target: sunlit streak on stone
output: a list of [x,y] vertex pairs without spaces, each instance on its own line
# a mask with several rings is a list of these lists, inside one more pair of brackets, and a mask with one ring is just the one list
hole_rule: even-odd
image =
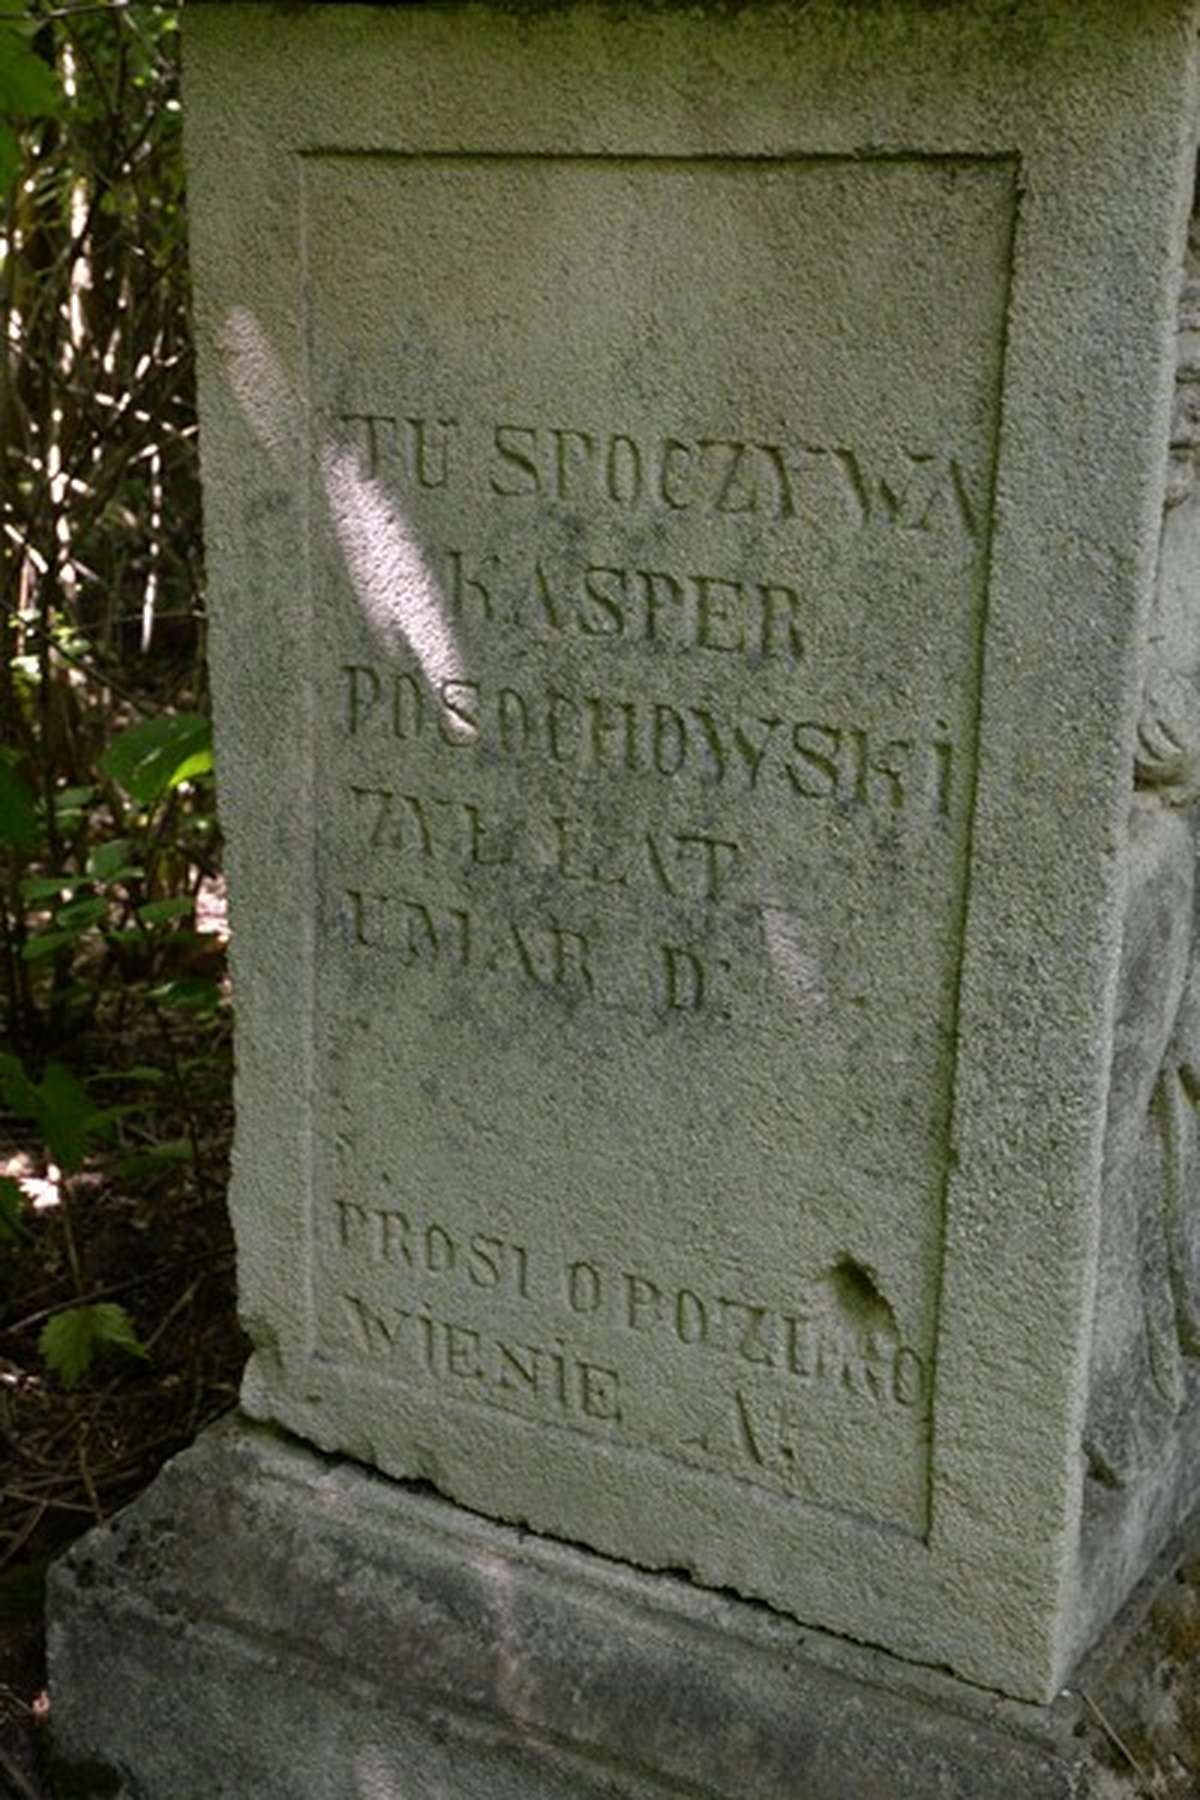
[[774,908],[763,908],[763,917],[768,950],[773,968],[795,1000],[805,1010],[820,1011],[827,1003],[828,999],[820,963],[802,940],[800,922],[790,911]]
[[[390,651],[402,640],[419,664],[426,680],[436,693],[442,683],[462,680],[463,664],[443,610],[439,588],[398,511],[377,482],[363,472],[357,451],[333,446],[322,453],[322,475],[333,523],[348,573],[370,627],[381,643]],[[470,733],[464,722],[447,712],[445,730]]]
[[285,454],[294,446],[300,427],[300,414],[282,363],[251,311],[243,307],[234,307],[227,316],[219,342],[231,388],[245,418],[260,445],[273,454]]
[[[370,1744],[355,1754],[353,1775],[355,1800],[404,1800],[413,1791],[406,1781],[402,1786],[400,1778],[391,1765],[391,1758],[382,1750]],[[440,1783],[435,1784],[427,1769],[422,1775],[421,1793],[434,1800],[444,1791]]]
[[[442,683],[460,681],[465,673],[451,628],[444,615],[439,588],[400,513],[378,483],[364,469],[355,450],[331,445],[321,452],[320,467],[328,507],[347,573],[372,632],[386,650],[407,646],[435,694]],[[235,306],[226,317],[220,343],[232,392],[258,443],[274,457],[290,456],[302,428],[302,416],[281,360],[249,308]],[[447,708],[442,725],[448,736],[470,736],[470,727]]]

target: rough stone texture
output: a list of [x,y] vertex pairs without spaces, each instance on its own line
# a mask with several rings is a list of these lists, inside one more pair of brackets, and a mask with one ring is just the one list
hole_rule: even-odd
[[1087,1671],[1089,1704],[1075,1690],[1047,1709],[1010,1701],[805,1629],[767,1609],[529,1536],[252,1426],[229,1424],[209,1433],[120,1518],[86,1537],[51,1574],[49,1642],[56,1739],[76,1800],[120,1792],[129,1800],[582,1800],[607,1796],[660,1800],[1080,1800],[1133,1794],[1115,1771],[1097,1720],[1109,1703],[1102,1668]]
[[[1046,1699],[1171,1529],[1197,1467],[1188,1374],[1196,1254],[1189,1206],[1191,829],[1169,769],[1189,689],[1185,556],[1159,542],[1189,537],[1187,383],[1172,425],[1184,243],[1194,167],[1197,0],[816,1],[803,7],[203,8],[188,18],[187,97],[217,711],[241,1027],[235,1205],[245,1322],[257,1346],[243,1399],[251,1413],[505,1519],[768,1601],[811,1623],[1026,1698]],[[1144,994],[1135,970],[1170,949]]]
[[1165,514],[1152,611],[1146,634],[1145,674],[1135,756],[1136,788],[1126,852],[1127,885],[1103,1177],[1102,1230],[1085,1447],[1090,1467],[1083,1553],[1105,1567],[1102,1579],[1091,1569],[1083,1587],[1093,1605],[1136,1569],[1145,1546],[1191,1497],[1195,1451],[1200,1264],[1200,965],[1197,961],[1196,801],[1200,791],[1200,490],[1197,479],[1200,438],[1200,220],[1193,219],[1178,321],[1176,394]]

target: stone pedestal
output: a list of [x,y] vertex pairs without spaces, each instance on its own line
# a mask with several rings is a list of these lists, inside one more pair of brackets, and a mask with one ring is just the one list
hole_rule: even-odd
[[653,1575],[495,1523],[259,1427],[231,1422],[209,1433],[117,1521],[80,1544],[52,1573],[50,1650],[57,1738],[73,1800],[118,1793],[136,1800],[602,1800],[1081,1800],[1113,1800],[1136,1792],[1103,1728],[1110,1660],[1126,1635],[1120,1631],[1049,1708],[1020,1703],[802,1627],[764,1607],[700,1589],[675,1574]]

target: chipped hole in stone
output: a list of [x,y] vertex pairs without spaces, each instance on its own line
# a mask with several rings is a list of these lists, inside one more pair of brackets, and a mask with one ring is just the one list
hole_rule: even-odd
[[831,1272],[830,1283],[835,1300],[846,1321],[867,1332],[898,1336],[897,1324],[893,1308],[880,1291],[873,1272],[865,1265],[848,1255],[840,1258]]

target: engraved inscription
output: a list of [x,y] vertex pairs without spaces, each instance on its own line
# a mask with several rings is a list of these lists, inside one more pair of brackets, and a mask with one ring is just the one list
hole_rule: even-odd
[[479,1231],[461,1239],[436,1220],[415,1220],[399,1208],[371,1206],[344,1199],[335,1200],[337,1215],[337,1241],[340,1249],[356,1249],[366,1243],[371,1261],[421,1280],[437,1280],[445,1276],[451,1286],[460,1283],[484,1291],[509,1292],[525,1299],[529,1293],[529,1253],[526,1246]]
[[442,963],[493,974],[508,968],[536,987],[567,987],[577,985],[590,995],[595,989],[590,937],[552,920],[536,924],[490,918],[458,908],[439,908],[409,895],[345,891],[351,909],[353,941],[363,948],[384,949],[401,965]]
[[504,1341],[489,1337],[470,1326],[421,1311],[415,1314],[396,1307],[377,1308],[354,1294],[344,1294],[343,1303],[360,1347],[370,1355],[394,1359],[404,1368],[418,1370],[435,1379],[463,1384],[473,1398],[493,1403],[508,1397],[532,1402],[568,1417],[614,1424],[621,1422],[619,1373],[574,1355],[561,1341],[553,1345]]
[[354,269],[325,258],[308,272],[316,834],[318,1092],[312,1344],[354,1387],[383,1386],[400,1467],[414,1445],[472,1429],[471,1407],[513,1415],[506,1429],[589,1434],[635,1487],[658,1455],[707,1483],[748,1483],[783,1503],[839,1507],[918,1535],[926,1529],[938,1269],[973,793],[1014,169],[989,159],[320,156],[304,159],[313,243],[354,215],[361,242]]
[[649,1334],[763,1369],[777,1370],[804,1386],[832,1383],[874,1403],[915,1406],[922,1400],[924,1381],[921,1358],[898,1341],[895,1319],[878,1298],[864,1300],[853,1291],[862,1279],[842,1264],[788,1308],[777,1308],[696,1286],[669,1288],[642,1272],[624,1269],[608,1275],[590,1261],[570,1262],[565,1272],[565,1296],[570,1310],[581,1317],[603,1317],[620,1333]]
[[566,883],[625,889],[642,886],[657,894],[715,902],[727,897],[743,850],[737,842],[697,830],[632,830],[605,844],[583,818],[552,814],[539,822],[524,820],[520,830],[505,830],[474,801],[448,795],[406,793],[351,784],[349,793],[365,815],[368,847],[439,866],[502,869],[519,860],[526,869],[552,872]]
[[[894,1314],[863,1268],[846,1258],[780,1306],[722,1291],[696,1277],[684,1284],[597,1257],[519,1243],[494,1230],[454,1231],[437,1219],[398,1207],[337,1198],[332,1208],[330,1247],[348,1272],[340,1288],[343,1353],[443,1388],[449,1397],[559,1419],[578,1427],[620,1428],[620,1437],[636,1445],[646,1342],[673,1358],[697,1359],[712,1403],[706,1431],[661,1448],[685,1461],[699,1457],[751,1479],[803,1489],[806,1441],[829,1402],[866,1424],[872,1416],[921,1410],[927,1400],[924,1360],[901,1340]],[[551,1321],[548,1336],[532,1338],[524,1317]],[[601,1362],[590,1348],[598,1333],[612,1353]]]
[[493,978],[571,1002],[592,1001],[619,1006],[646,1004],[667,1015],[692,1014],[729,1018],[732,961],[710,945],[647,939],[635,947],[597,929],[581,930],[550,917],[515,918],[487,908],[449,906],[410,893],[345,890],[347,938],[357,948],[381,955],[390,971],[418,970]]
[[769,786],[785,799],[850,804],[889,813],[916,809],[948,815],[953,799],[955,748],[940,722],[902,737],[889,737],[855,722],[775,714],[734,714],[721,709],[629,695],[462,680],[444,681],[429,688],[413,670],[383,670],[368,664],[344,664],[340,671],[344,684],[344,730],[349,737],[402,744],[427,743],[467,761],[472,756],[546,764],[559,769],[728,785],[747,793]]
[[977,482],[962,456],[940,446],[899,443],[891,447],[816,442],[811,434],[788,428],[775,443],[735,436],[639,435],[623,429],[477,420],[465,429],[455,417],[413,416],[398,402],[396,411],[343,412],[335,418],[341,436],[361,454],[370,477],[427,490],[456,483],[474,497],[618,510],[762,517],[779,523],[834,518],[854,530],[883,525],[901,532],[928,532],[941,524],[975,537],[981,509]]
[[446,550],[447,588],[455,617],[473,613],[489,624],[501,624],[548,639],[618,640],[627,643],[764,658],[782,657],[797,662],[804,658],[806,605],[795,588],[782,580],[741,580],[732,576],[591,564],[579,571],[551,569],[539,559],[528,572],[513,574],[501,568],[496,557],[472,561],[462,550]]

